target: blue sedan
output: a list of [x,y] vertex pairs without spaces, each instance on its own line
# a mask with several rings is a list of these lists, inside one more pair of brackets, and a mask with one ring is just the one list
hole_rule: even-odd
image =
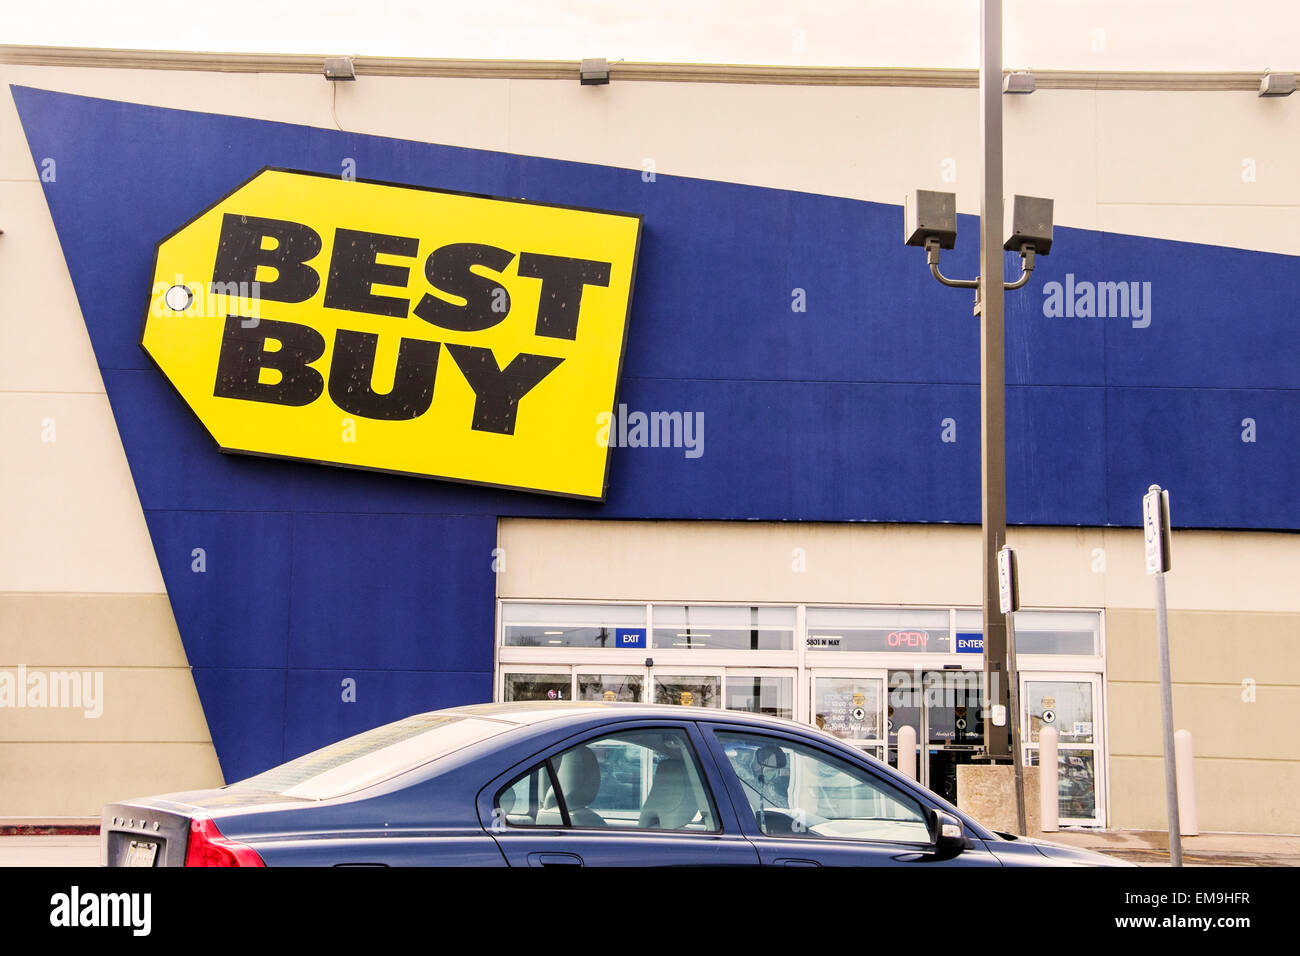
[[416,865],[531,866],[774,865],[797,866],[1003,866],[1118,865],[1116,860],[1086,851],[994,833],[896,771],[809,725],[733,711],[614,703],[532,702],[476,705],[421,714],[360,734],[224,788],[173,794],[109,805],[102,811],[102,861],[113,866],[383,866]]

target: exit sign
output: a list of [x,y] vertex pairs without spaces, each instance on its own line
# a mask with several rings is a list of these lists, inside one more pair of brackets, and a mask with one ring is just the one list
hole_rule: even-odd
[[617,629],[616,634],[616,648],[645,649],[647,646],[646,629]]

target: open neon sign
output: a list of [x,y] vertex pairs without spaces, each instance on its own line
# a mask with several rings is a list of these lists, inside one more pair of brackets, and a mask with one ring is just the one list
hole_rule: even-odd
[[887,636],[887,643],[892,648],[926,648],[928,641],[928,632],[922,631],[899,630],[890,632]]

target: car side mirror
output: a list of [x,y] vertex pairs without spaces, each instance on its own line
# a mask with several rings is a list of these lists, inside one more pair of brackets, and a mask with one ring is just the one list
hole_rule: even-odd
[[955,856],[974,844],[966,837],[963,825],[959,819],[951,814],[938,809],[930,809],[927,813],[932,842],[935,850],[945,857]]

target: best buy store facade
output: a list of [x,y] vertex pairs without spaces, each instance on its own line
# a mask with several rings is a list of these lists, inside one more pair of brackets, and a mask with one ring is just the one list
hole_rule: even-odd
[[[495,698],[634,699],[765,711],[815,723],[887,759],[903,724],[919,730],[922,778],[942,793],[980,745],[978,328],[965,293],[940,288],[901,236],[901,197],[912,187],[955,190],[963,214],[977,208],[978,134],[973,73],[620,66],[608,87],[580,87],[575,64],[358,61],[358,82],[331,86],[311,58],[174,56],[4,48],[0,247],[5,546],[0,563],[0,817],[90,816],[107,800],[232,781],[340,737],[412,712]],[[1241,76],[1058,76],[1006,104],[1007,190],[1056,200],[1056,243],[1026,289],[1007,295],[1009,541],[1020,553],[1023,729],[1031,761],[1045,721],[1062,732],[1062,818],[1085,826],[1160,827],[1163,815],[1153,592],[1142,566],[1140,495],[1153,481],[1171,489],[1175,569],[1169,578],[1176,723],[1193,731],[1202,829],[1299,832],[1300,751],[1290,727],[1300,709],[1300,431],[1297,104],[1256,98]],[[21,674],[102,674],[102,715],[17,694]],[[946,273],[974,275],[977,221],[964,215]]]

